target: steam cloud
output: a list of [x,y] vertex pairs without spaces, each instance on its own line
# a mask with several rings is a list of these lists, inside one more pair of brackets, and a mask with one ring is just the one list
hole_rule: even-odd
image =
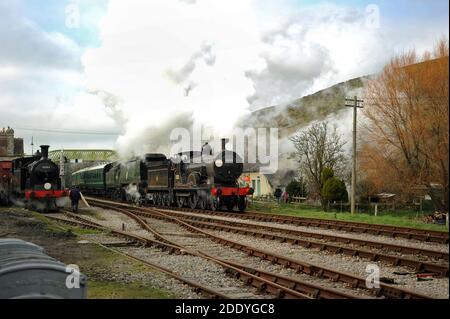
[[121,108],[123,103],[120,98],[108,92],[101,90],[92,90],[88,93],[99,97],[109,113],[109,115],[113,118],[116,123],[122,127],[126,126],[127,118],[123,109]]
[[[271,3],[274,9],[269,19],[258,10],[258,3],[251,0],[212,1],[204,0],[177,0],[131,1],[111,0],[107,13],[100,26],[102,45],[98,48],[88,50],[83,57],[87,84],[109,110],[110,115],[123,127],[124,133],[117,141],[117,147],[122,153],[131,152],[135,153],[167,150],[170,131],[176,127],[190,128],[198,124],[213,131],[215,137],[229,135],[238,120],[256,109],[273,105],[281,105],[277,110],[282,113],[283,106],[294,99],[357,76],[373,73],[378,70],[391,54],[380,45],[382,35],[380,30],[365,28],[364,8],[360,10],[332,5],[313,6],[309,9],[297,9],[281,20],[281,9],[285,4]],[[348,50],[342,43],[352,43],[352,50]],[[372,58],[366,59],[369,51]]]
[[162,0],[148,1],[133,0],[129,1],[111,0],[108,11],[100,27],[102,31],[102,47],[88,50],[83,57],[87,85],[103,102],[117,122],[123,126],[124,133],[117,141],[117,148],[122,152],[132,151],[136,152],[161,150],[168,140],[172,129],[178,127],[190,128],[194,124],[203,126],[214,131],[215,136],[223,136],[232,130],[237,118],[248,113],[247,97],[254,93],[252,81],[244,75],[247,68],[256,68],[261,61],[258,55],[259,35],[254,18],[252,1],[248,0],[227,2]]

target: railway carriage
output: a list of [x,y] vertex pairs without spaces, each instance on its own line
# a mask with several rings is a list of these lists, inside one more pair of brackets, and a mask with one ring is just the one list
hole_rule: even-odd
[[86,194],[97,195],[104,195],[106,186],[106,182],[105,175],[112,165],[113,164],[105,164],[87,168],[78,171],[72,174],[72,185],[76,186]]
[[125,162],[115,162],[86,168],[73,173],[72,176],[72,186],[77,186],[83,193],[90,195],[98,195],[107,197],[114,200],[131,201],[133,193],[132,189],[136,188],[136,192],[141,193],[145,191],[147,171],[145,164],[140,158],[134,158]]

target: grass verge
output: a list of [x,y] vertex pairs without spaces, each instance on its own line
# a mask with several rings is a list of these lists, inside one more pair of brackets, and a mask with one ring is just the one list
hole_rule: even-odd
[[170,299],[175,297],[169,292],[156,288],[138,284],[133,284],[127,283],[127,284],[115,282],[93,281],[89,281],[88,286],[88,298],[91,299]]
[[249,211],[255,211],[263,213],[267,213],[294,216],[312,218],[347,221],[359,222],[371,224],[378,224],[431,230],[444,231],[448,231],[448,227],[444,225],[432,224],[426,223],[422,220],[422,216],[413,211],[399,211],[395,212],[387,211],[380,212],[378,216],[370,215],[366,213],[360,213],[353,215],[347,212],[326,212],[316,208],[307,207],[291,204],[283,204],[277,205],[276,203],[264,202],[255,202],[249,205]]

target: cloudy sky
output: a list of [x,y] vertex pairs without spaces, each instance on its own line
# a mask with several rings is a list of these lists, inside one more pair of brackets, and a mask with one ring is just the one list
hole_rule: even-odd
[[194,123],[204,125],[224,135],[238,117],[258,108],[283,103],[351,78],[379,71],[392,55],[413,48],[421,51],[431,48],[437,39],[448,34],[448,0],[426,0],[369,1],[243,0],[212,1],[208,0],[0,0],[0,126],[13,126],[17,136],[24,137],[27,151],[33,135],[36,144],[50,144],[54,148],[143,148],[147,151],[158,150],[160,137],[167,136],[173,127],[187,127]]

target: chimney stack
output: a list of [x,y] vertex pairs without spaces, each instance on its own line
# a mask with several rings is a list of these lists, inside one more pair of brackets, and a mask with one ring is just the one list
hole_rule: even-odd
[[41,154],[42,158],[47,159],[48,159],[48,155],[49,145],[43,145],[39,146],[41,147]]
[[222,148],[221,148],[223,152],[226,150],[226,144],[227,140],[224,138],[221,140],[222,144],[221,143]]

